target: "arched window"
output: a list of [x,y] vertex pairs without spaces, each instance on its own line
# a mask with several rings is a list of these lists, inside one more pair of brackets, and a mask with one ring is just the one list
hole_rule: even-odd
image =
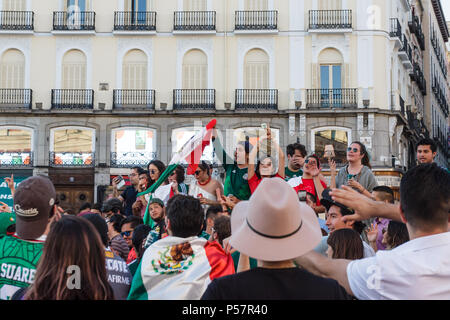
[[14,89],[24,88],[25,76],[25,58],[23,54],[20,50],[14,49],[10,49],[2,54],[0,65],[0,87],[3,88],[16,88]]
[[61,127],[50,130],[50,142],[51,162],[55,165],[72,165],[77,166],[92,165],[95,151],[95,130],[90,128],[80,127]]
[[26,0],[3,0],[3,5],[2,10],[5,11],[25,11],[26,9]]
[[33,132],[31,129],[18,127],[0,127],[0,166],[5,165],[11,166],[22,165],[32,165],[32,140]]
[[[201,128],[189,127],[185,127],[181,128],[173,129],[171,137],[172,149],[172,154],[174,154],[180,150],[189,139],[201,130]],[[211,163],[217,161],[214,152],[212,144],[206,146],[203,153],[201,160],[209,161]]]
[[244,3],[244,10],[247,11],[261,11],[268,10],[268,7],[267,0],[245,0]]
[[351,142],[351,129],[338,127],[324,127],[322,128],[317,128],[312,130],[311,135],[311,152],[317,154],[321,160],[321,164],[322,163],[326,165],[327,161],[324,157],[325,146],[332,145],[335,153],[334,161],[335,159],[336,164],[341,165],[346,162],[346,154],[348,146]]
[[63,58],[62,69],[62,89],[86,89],[87,70],[86,65],[86,56],[82,51],[78,50],[70,50],[65,54]]
[[207,0],[184,0],[183,3],[183,11],[206,11],[207,9]]
[[183,89],[208,89],[208,64],[206,55],[202,50],[194,49],[187,52],[184,57],[183,61],[182,74],[183,84],[182,82]]
[[146,54],[140,50],[135,49],[129,51],[125,56],[123,60],[122,89],[147,89],[148,83],[147,85],[148,62]]
[[252,49],[246,54],[244,64],[244,89],[269,89],[269,58],[266,52],[260,49]]
[[145,128],[122,127],[112,130],[111,157],[111,167],[124,167],[141,166],[146,167],[150,161],[157,157],[156,140],[156,130]]

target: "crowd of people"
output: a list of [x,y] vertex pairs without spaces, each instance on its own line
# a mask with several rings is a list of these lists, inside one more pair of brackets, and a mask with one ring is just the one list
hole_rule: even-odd
[[179,164],[153,193],[144,194],[154,183],[165,178],[166,165],[160,160],[152,160],[146,168],[134,167],[129,172],[129,186],[120,188],[121,176],[112,180],[113,193],[102,204],[83,204],[76,213],[59,208],[54,186],[46,176],[34,176],[25,180],[15,189],[12,179],[8,179],[14,201],[13,211],[4,205],[0,209],[0,300],[108,300],[201,299],[205,300],[280,299],[450,299],[450,215],[450,173],[432,162],[437,152],[433,140],[423,139],[417,146],[418,165],[405,173],[401,181],[399,202],[391,188],[378,185],[370,164],[370,156],[364,145],[356,140],[347,149],[347,163],[338,170],[332,157],[327,160],[330,170],[329,183],[322,173],[324,160],[313,154],[308,154],[304,145],[297,143],[288,145],[285,152],[278,146],[269,128],[254,147],[247,141],[238,142],[232,158],[224,149],[214,128],[212,140],[215,151],[225,172],[224,182],[212,178],[212,166],[204,161],[199,162],[191,183],[187,183],[185,168]]

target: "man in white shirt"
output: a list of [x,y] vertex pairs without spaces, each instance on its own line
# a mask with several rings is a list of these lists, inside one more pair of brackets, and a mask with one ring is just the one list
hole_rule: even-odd
[[335,279],[352,295],[359,299],[450,299],[450,233],[448,229],[450,202],[450,175],[443,169],[434,164],[422,164],[408,171],[402,179],[400,187],[400,206],[378,202],[372,200],[347,187],[340,189],[335,189],[330,193],[334,200],[355,209],[355,215],[345,216],[345,220],[362,220],[378,216],[406,223],[410,237],[410,241],[390,251],[378,251],[375,257],[352,261],[341,259],[331,260],[313,251],[296,259],[297,263],[309,271],[322,276]]

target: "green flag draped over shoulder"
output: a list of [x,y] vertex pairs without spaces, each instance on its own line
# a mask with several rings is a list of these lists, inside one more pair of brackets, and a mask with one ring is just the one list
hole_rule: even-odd
[[[183,146],[173,157],[165,171],[164,171],[156,182],[146,190],[138,194],[137,196],[142,196],[150,193],[150,200],[151,200],[156,191],[173,172],[178,165],[184,160],[189,164],[187,174],[193,174],[197,168],[204,149],[210,142],[212,134],[212,130],[216,124],[216,120],[213,119],[203,128],[186,142]],[[151,218],[149,212],[149,201],[147,205],[144,217],[144,224],[148,225],[153,228],[155,223]]]

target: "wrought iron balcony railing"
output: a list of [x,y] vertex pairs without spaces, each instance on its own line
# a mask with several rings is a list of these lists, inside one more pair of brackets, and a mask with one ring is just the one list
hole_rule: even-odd
[[49,152],[49,162],[50,166],[55,167],[95,167],[95,153],[69,152]]
[[401,49],[400,47],[399,53],[403,53],[406,54],[406,59],[404,60],[410,60],[408,61],[412,62],[412,50],[405,35],[403,33],[403,45]]
[[277,30],[278,11],[235,11],[235,30]]
[[129,168],[137,166],[143,167],[147,167],[147,166],[151,160],[156,159],[157,153],[155,152],[110,152],[110,166],[114,168]]
[[215,89],[175,89],[173,92],[173,110],[202,109],[215,110]]
[[352,10],[309,10],[309,29],[352,29]]
[[307,89],[307,96],[306,107],[309,108],[357,108],[358,100],[358,89],[354,88],[348,88],[344,89]]
[[52,93],[51,102],[52,109],[93,109],[94,90],[90,89],[52,89]]
[[0,152],[0,168],[11,167],[15,168],[24,167],[33,167],[33,153],[31,152]]
[[216,28],[216,11],[175,11],[174,14],[174,31],[214,31]]
[[156,31],[156,12],[131,11],[129,12],[115,12],[114,17],[114,31]]
[[28,11],[0,11],[0,30],[34,30],[34,12]]
[[423,73],[421,68],[418,63],[414,63],[413,67],[413,71],[410,75],[411,80],[416,82],[419,88],[423,95],[426,95],[426,81]]
[[17,108],[32,109],[32,89],[0,89],[0,108]]
[[390,21],[390,37],[396,37],[400,39],[401,41],[402,37],[402,30],[401,25],[398,19],[396,18],[391,18]]
[[405,102],[403,98],[399,95],[399,99],[400,109],[401,114],[406,118],[407,114],[406,116]]
[[121,89],[113,90],[113,109],[148,109],[155,110],[155,90],[143,90]]
[[53,12],[53,30],[58,31],[70,31],[74,30],[79,31],[95,31],[95,12],[75,11],[63,12]]
[[237,89],[235,93],[235,109],[238,110],[276,110],[278,109],[278,89]]

